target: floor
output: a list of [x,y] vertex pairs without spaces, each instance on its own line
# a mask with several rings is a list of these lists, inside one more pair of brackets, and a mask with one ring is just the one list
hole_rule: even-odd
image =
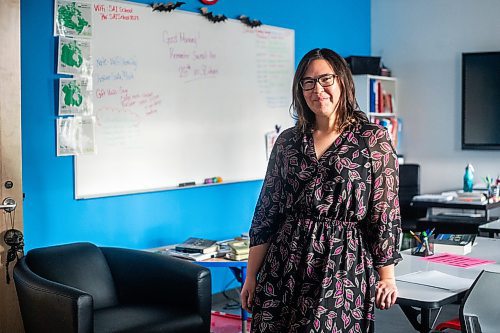
[[[238,301],[238,289],[227,290],[224,296],[222,293],[213,296],[213,303],[212,310],[221,313],[228,313],[230,317],[218,316],[213,315],[212,328],[212,333],[237,333],[241,332],[241,322],[239,318],[234,316],[240,315],[240,310]],[[376,333],[412,333],[419,332],[412,328],[412,327],[399,306],[395,306],[390,309],[385,311],[376,310]],[[436,322],[439,323],[457,317],[459,305],[452,304],[443,308]],[[447,331],[456,333],[458,331],[451,330]]]

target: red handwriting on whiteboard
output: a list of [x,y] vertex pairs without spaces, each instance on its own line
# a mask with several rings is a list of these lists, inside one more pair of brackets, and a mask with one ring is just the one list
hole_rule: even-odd
[[198,46],[198,43],[200,38],[200,34],[191,34],[184,32],[179,32],[163,31],[162,36],[162,41],[168,45],[177,44],[185,44],[192,45],[196,47]]
[[141,18],[137,15],[133,14],[134,12],[133,8],[117,5],[110,5],[106,6],[101,4],[94,4],[94,11],[99,14],[99,18],[103,21],[111,20],[120,21],[137,21]]
[[95,95],[98,99],[102,99],[106,97],[111,97],[120,94],[124,94],[128,93],[128,89],[121,87],[110,87],[112,88],[102,89],[104,88],[99,88],[95,90]]
[[128,92],[121,95],[121,104],[123,108],[129,108],[133,107],[136,109],[144,108],[144,114],[147,116],[152,114],[158,112],[158,106],[161,105],[161,99],[159,95],[152,92],[148,92],[133,94],[129,94]]

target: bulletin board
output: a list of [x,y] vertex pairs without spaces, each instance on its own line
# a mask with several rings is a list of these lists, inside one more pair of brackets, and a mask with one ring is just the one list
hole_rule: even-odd
[[93,7],[93,35],[91,39],[93,107],[96,118],[95,138],[97,154],[75,156],[75,198],[81,199],[179,188],[178,184],[195,181],[198,185],[207,177],[221,177],[226,182],[263,179],[267,164],[265,134],[274,130],[276,125],[284,129],[293,125],[289,110],[294,69],[294,31],[265,25],[253,29],[234,19],[214,24],[199,14],[176,10],[172,12],[153,12],[149,6],[127,2],[95,1]]

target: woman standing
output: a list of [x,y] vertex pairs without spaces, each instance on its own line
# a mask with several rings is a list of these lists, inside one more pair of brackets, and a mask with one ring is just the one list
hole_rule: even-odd
[[246,280],[241,293],[242,307],[253,313],[252,332],[374,332],[374,305],[386,310],[395,303],[397,296],[393,265],[401,260],[397,247],[400,233],[400,217],[398,197],[398,162],[387,132],[383,127],[369,123],[364,113],[357,109],[352,76],[343,58],[329,49],[316,49],[307,53],[299,63],[293,82],[293,107],[297,121],[296,127],[285,130],[277,139],[269,161],[267,173],[256,208],[250,231],[251,246]]

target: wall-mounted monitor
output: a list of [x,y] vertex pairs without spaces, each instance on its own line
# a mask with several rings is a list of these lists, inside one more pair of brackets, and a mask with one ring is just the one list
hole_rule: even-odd
[[466,53],[462,53],[462,149],[471,149],[484,150],[493,149],[500,150],[500,51],[498,52]]

